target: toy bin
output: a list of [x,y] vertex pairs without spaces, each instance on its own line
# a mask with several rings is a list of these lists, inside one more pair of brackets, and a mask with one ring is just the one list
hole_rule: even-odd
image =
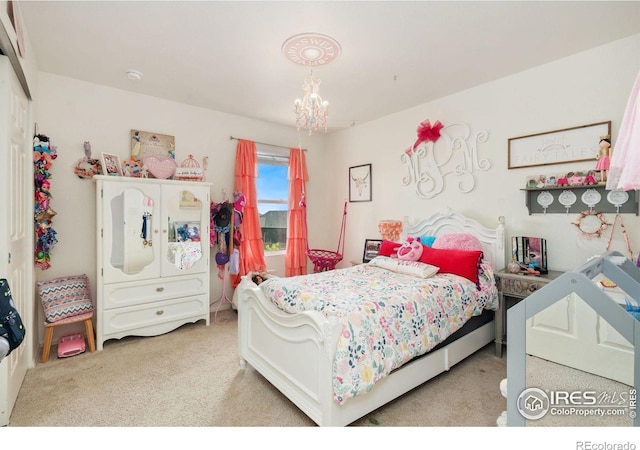
[[71,357],[83,353],[86,349],[85,342],[85,338],[84,334],[80,333],[71,334],[63,336],[59,338],[57,349],[59,358]]

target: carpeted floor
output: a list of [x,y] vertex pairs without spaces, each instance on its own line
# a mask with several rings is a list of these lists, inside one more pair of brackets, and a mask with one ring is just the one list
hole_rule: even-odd
[[[86,353],[66,359],[57,359],[53,351],[50,361],[28,371],[10,419],[9,427],[222,427],[248,426],[253,427],[314,427],[314,423],[252,368],[240,370],[237,349],[236,311],[226,310],[219,313],[216,321],[207,328],[202,322],[186,325],[170,333],[155,337],[131,337],[106,342],[102,352]],[[352,426],[461,427],[495,427],[497,418],[506,407],[506,400],[500,395],[499,384],[506,375],[506,360],[495,357],[493,345],[488,345],[450,370],[355,422]]]

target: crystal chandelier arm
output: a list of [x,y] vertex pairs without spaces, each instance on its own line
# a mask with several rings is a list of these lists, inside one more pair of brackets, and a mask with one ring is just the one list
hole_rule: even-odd
[[294,111],[296,115],[296,125],[298,130],[303,128],[308,129],[310,135],[319,128],[323,128],[326,134],[327,129],[328,105],[328,101],[323,101],[320,95],[319,87],[321,82],[319,79],[314,79],[312,73],[304,80],[303,87],[304,95],[302,99],[297,99],[294,103]]

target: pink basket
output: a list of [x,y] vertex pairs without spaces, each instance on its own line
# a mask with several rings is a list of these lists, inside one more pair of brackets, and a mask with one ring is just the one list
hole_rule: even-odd
[[69,357],[77,355],[83,353],[86,349],[85,342],[85,338],[84,334],[80,333],[71,334],[63,336],[59,339],[57,349],[59,358]]

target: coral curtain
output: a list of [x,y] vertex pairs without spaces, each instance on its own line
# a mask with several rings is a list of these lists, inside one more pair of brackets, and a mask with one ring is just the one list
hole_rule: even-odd
[[625,191],[635,189],[640,189],[640,72],[639,72],[629,98],[620,129],[615,147],[612,147],[612,154],[609,173],[606,185],[606,189],[611,190],[620,189]]
[[307,246],[306,207],[305,188],[308,177],[305,155],[303,149],[290,148],[288,175],[289,183],[289,192],[288,196],[289,206],[285,263],[285,276],[289,276],[302,275],[307,273],[307,256],[306,254]]
[[257,155],[255,142],[242,139],[238,141],[235,168],[235,189],[243,193],[246,197],[246,201],[241,229],[242,236],[239,251],[239,272],[231,277],[233,288],[237,287],[241,280],[242,276],[252,271],[262,272],[266,270],[266,265],[264,255],[264,248],[261,231],[259,215],[257,207],[256,180],[258,174]]

